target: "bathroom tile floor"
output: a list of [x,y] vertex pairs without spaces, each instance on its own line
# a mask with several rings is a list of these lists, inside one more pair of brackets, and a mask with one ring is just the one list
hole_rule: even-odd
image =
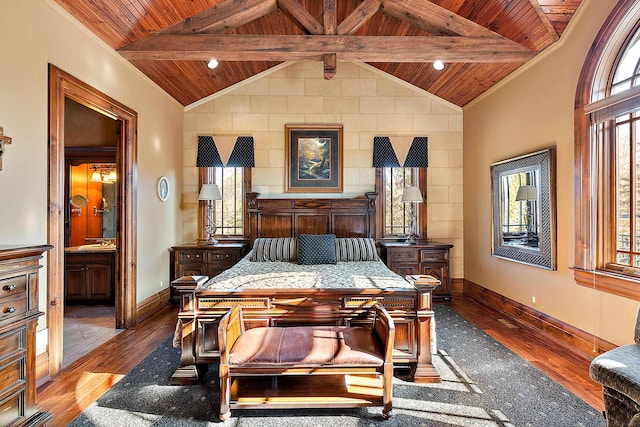
[[115,329],[115,306],[78,306],[70,305],[65,307],[64,324],[63,351],[63,368],[68,366],[73,362],[108,340],[115,336],[125,329]]

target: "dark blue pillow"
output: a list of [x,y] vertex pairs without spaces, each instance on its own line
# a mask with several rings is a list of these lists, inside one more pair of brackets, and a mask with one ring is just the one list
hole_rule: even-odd
[[337,261],[336,257],[335,242],[336,236],[333,234],[314,235],[310,234],[303,234],[298,236],[298,264],[308,265],[321,264],[336,264]]

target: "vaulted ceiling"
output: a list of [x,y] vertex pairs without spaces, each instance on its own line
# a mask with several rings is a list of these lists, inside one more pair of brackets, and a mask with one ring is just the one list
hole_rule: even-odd
[[[325,79],[333,78],[340,72],[339,61],[364,62],[459,106],[464,106],[559,40],[582,0],[225,0],[54,0],[184,106],[190,104],[286,61],[313,60],[323,62]],[[439,72],[431,66],[436,59],[444,61],[445,69]],[[217,69],[208,69],[207,63],[211,57],[221,62]]]

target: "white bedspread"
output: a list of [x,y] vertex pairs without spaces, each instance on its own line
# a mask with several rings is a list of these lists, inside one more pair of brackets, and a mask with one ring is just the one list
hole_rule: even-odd
[[336,264],[302,265],[292,262],[277,261],[273,262],[251,262],[247,256],[233,267],[212,278],[201,286],[200,290],[226,289],[224,290],[241,289],[311,288],[330,288],[387,289],[392,288],[413,289],[412,285],[391,270],[380,260],[373,261],[340,262]]

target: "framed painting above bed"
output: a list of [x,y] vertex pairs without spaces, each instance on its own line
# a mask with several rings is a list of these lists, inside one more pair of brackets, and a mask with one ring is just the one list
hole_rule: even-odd
[[303,192],[307,193],[330,192],[343,192],[343,125],[286,124],[285,129],[285,192]]

